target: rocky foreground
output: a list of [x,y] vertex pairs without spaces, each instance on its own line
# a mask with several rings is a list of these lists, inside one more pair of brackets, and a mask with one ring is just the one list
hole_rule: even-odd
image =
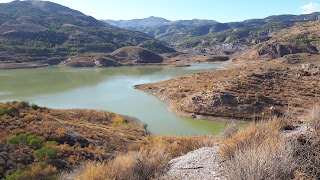
[[212,179],[213,180],[220,180],[225,179],[222,165],[219,159],[218,151],[219,151],[218,145],[213,147],[206,147],[198,149],[178,158],[170,160],[164,172],[162,179],[169,179],[171,180],[176,179],[183,180],[181,179],[190,180],[195,180],[199,179],[206,180]]

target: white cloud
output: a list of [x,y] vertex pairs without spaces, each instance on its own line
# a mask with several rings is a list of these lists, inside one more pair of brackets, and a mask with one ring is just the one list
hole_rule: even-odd
[[0,0],[0,3],[7,3],[13,1],[11,0]]
[[320,4],[318,3],[311,2],[307,4],[301,7],[301,8],[303,12],[303,14],[309,14],[315,12],[320,11]]

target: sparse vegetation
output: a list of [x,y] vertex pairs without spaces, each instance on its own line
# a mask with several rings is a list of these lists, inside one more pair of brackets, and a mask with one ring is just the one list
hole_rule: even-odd
[[149,136],[144,140],[144,144],[138,150],[129,152],[125,154],[117,156],[115,159],[107,163],[95,162],[88,162],[68,173],[62,173],[60,179],[62,180],[71,178],[81,180],[98,178],[103,180],[114,179],[132,179],[139,180],[152,179],[161,177],[163,171],[169,160],[175,157],[183,155],[188,152],[202,147],[213,146],[216,142],[215,138],[208,136],[184,138],[172,137],[157,137]]
[[39,106],[36,104],[31,104],[30,108],[31,107],[34,111],[35,110],[39,109]]
[[292,176],[297,167],[297,164],[294,158],[294,150],[292,147],[280,133],[280,127],[275,127],[273,123],[261,123],[257,124],[254,124],[225,139],[220,148],[220,156],[226,160],[224,166],[228,179],[246,179],[250,180],[259,179],[285,179]]
[[48,159],[46,158],[53,159],[57,157],[58,149],[57,147],[58,143],[53,141],[48,141],[50,142],[47,142],[39,149],[35,151],[34,150],[33,156],[38,159],[43,160]]
[[[141,145],[142,141],[147,134],[139,122],[130,117],[121,116],[116,114],[107,112],[90,110],[53,110],[42,107],[38,107],[38,111],[34,111],[32,107],[28,106],[26,102],[9,102],[5,103],[0,103],[0,109],[18,108],[20,116],[11,116],[7,114],[0,116],[0,152],[6,156],[0,156],[0,165],[3,169],[0,175],[0,179],[9,176],[13,178],[29,177],[32,164],[37,162],[42,163],[47,163],[49,167],[55,168],[57,172],[70,169],[88,160],[106,162],[111,160],[114,153],[119,150],[125,152],[138,149]],[[3,157],[10,157],[10,159],[3,159]]]
[[[287,119],[275,118],[273,120],[257,124],[253,124],[246,128],[224,139],[220,147],[220,155],[223,160],[225,160],[224,165],[225,171],[228,179],[246,179],[250,180],[259,179],[289,179],[293,178],[298,179],[318,179],[320,176],[320,162],[319,164],[320,141],[317,130],[303,133],[301,132],[286,137],[283,131],[289,128],[289,124],[294,122]],[[302,117],[308,122],[318,121],[320,117],[317,106],[309,113]]]
[[22,167],[17,170],[9,175],[8,174],[5,178],[5,180],[33,180],[38,179],[53,180],[57,179],[57,172],[58,172],[56,168],[50,165],[40,162],[42,163],[37,163],[31,164],[25,167]]

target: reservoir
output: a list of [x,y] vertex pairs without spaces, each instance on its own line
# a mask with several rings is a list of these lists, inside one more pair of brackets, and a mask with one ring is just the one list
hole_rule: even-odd
[[167,110],[168,104],[147,93],[132,88],[135,84],[151,83],[166,80],[178,76],[205,70],[213,69],[225,66],[225,64],[195,64],[188,67],[143,66],[138,66],[107,68],[78,68],[50,67],[34,69],[8,70],[0,70],[0,102],[17,100],[18,101],[26,101],[51,108],[66,109],[96,109],[109,111],[138,118],[141,121],[147,125],[147,130],[156,135],[168,135],[187,136],[192,135],[215,134],[219,133],[227,125],[223,122],[189,119],[177,116]]

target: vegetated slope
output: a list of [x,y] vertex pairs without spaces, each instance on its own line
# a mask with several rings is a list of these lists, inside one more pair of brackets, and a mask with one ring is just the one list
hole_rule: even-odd
[[[315,21],[292,28],[287,32],[287,36],[272,39],[263,44],[254,46],[252,49],[245,53],[257,55],[253,61],[248,55],[239,56],[235,56],[239,61],[245,62],[242,65],[216,71],[202,72],[175,78],[170,80],[152,84],[138,85],[136,88],[149,92],[161,98],[169,101],[172,110],[177,112],[181,115],[200,118],[213,118],[217,116],[222,117],[252,119],[284,114],[286,110],[291,109],[298,113],[302,110],[314,104],[320,100],[320,57],[317,50],[319,41],[318,37],[319,22]],[[284,44],[291,42],[287,46],[293,47],[292,51],[289,49],[279,53],[276,48],[262,48],[274,43]],[[261,47],[264,51],[263,55],[255,52],[261,52]],[[302,41],[297,37],[304,37]],[[271,58],[282,57],[277,59]]]
[[[242,51],[255,44],[269,40],[280,31],[294,25],[298,22],[304,22],[318,20],[319,18],[319,13],[311,13],[313,14],[301,15],[284,15],[272,16],[262,19],[252,19],[241,22],[220,23],[215,21],[205,20],[186,20],[158,23],[154,23],[154,25],[144,26],[141,23],[135,24],[130,21],[113,21],[116,26],[139,31],[149,34],[159,40],[164,41],[170,44],[176,45],[177,48],[187,49],[191,49],[197,52],[215,54],[230,54],[238,51]],[[144,22],[149,25],[153,18],[140,19],[140,22]],[[155,21],[159,22],[157,18]]]
[[[54,3],[43,1],[14,1],[10,3],[0,3],[0,61],[22,62],[39,61],[52,57],[68,57],[74,55],[80,55],[86,53],[108,53],[125,46],[138,46],[141,42],[144,47],[157,52],[173,52],[174,50],[159,42],[147,35],[139,32],[134,32],[118,28],[104,23],[82,13]],[[58,64],[62,59],[49,59],[49,64]]]
[[[59,110],[42,107],[24,102],[17,102],[0,103],[0,178],[13,179],[75,179],[75,175],[81,175],[85,179],[95,179],[102,176],[108,175],[100,179],[114,179],[117,177],[120,179],[148,179],[159,176],[162,172],[165,165],[170,159],[184,154],[201,147],[216,143],[214,138],[206,136],[192,137],[157,137],[148,135],[142,123],[133,118],[116,114],[111,112],[91,110]],[[95,167],[87,167],[95,164],[103,166],[103,169]],[[88,174],[81,171],[88,171]]]
[[[34,104],[30,105],[25,102],[10,102],[4,104],[0,102],[0,178],[12,173],[19,174],[26,179],[33,173],[44,174],[44,179],[49,179],[49,175],[53,175],[62,170],[70,169],[84,161],[90,160],[95,161],[97,160],[105,162],[111,160],[117,152],[125,152],[140,146],[142,142],[142,138],[146,137],[147,133],[142,124],[135,119],[104,111],[86,110],[57,110],[40,107]],[[36,170],[33,168],[41,168]],[[40,177],[30,179],[36,179]]]

